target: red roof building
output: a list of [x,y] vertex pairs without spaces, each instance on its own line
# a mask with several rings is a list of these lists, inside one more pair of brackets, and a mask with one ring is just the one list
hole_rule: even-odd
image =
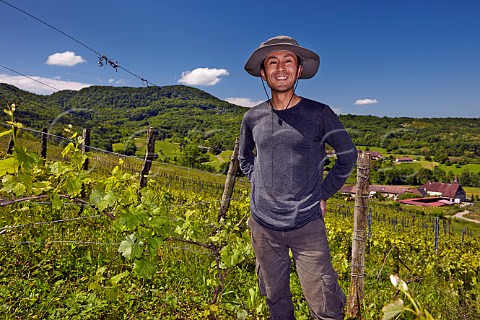
[[[407,186],[402,186],[380,185],[369,185],[369,192],[371,196],[377,193],[381,194],[386,197],[397,199],[397,197],[402,195],[406,193],[411,193],[420,197],[423,197],[425,194],[418,188],[414,188]],[[356,194],[356,185],[345,185],[341,188],[340,192],[350,194]]]
[[450,201],[440,197],[426,197],[424,198],[416,198],[403,200],[399,200],[399,202],[404,204],[415,205],[431,207],[437,207],[449,205],[455,204],[454,203]]
[[466,194],[464,190],[458,182],[459,181],[455,181],[451,183],[432,182],[428,182],[423,185],[420,189],[427,194],[431,196],[437,196],[448,199],[453,202],[458,203],[464,202],[466,198]]
[[[428,206],[437,206],[450,205],[456,203],[460,203],[466,200],[466,194],[464,190],[457,181],[451,183],[429,182],[418,188],[406,186],[376,185],[370,185],[369,188],[370,197],[377,193],[395,200],[400,196],[406,193],[410,193],[418,196],[418,199],[410,199],[400,202],[408,204],[412,204]],[[340,191],[341,193],[355,195],[356,193],[356,185],[344,185]]]

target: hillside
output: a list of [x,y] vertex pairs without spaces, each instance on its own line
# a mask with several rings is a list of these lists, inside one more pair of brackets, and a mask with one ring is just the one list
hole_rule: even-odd
[[[199,144],[209,147],[217,153],[222,150],[231,149],[235,138],[238,134],[242,116],[247,109],[221,100],[201,90],[185,86],[146,87],[139,88],[95,86],[76,91],[62,91],[46,96],[38,95],[24,91],[8,84],[0,84],[0,99],[5,103],[17,103],[16,118],[30,128],[50,127],[52,133],[60,133],[63,127],[71,122],[78,131],[85,127],[92,127],[92,145],[99,147],[109,149],[113,143],[122,142],[138,134],[143,136],[143,131],[149,126],[159,129],[157,139],[166,139],[183,144],[190,142]],[[480,156],[480,118],[394,118],[352,115],[340,115],[341,120],[357,145],[381,148],[392,154],[410,154],[434,158],[438,162],[443,163],[453,157],[464,163],[477,163]]]
[[[33,94],[6,84],[0,84],[0,98],[5,103],[13,103],[17,105],[16,118],[26,126],[36,129],[47,127],[51,133],[61,133],[64,126],[72,123],[76,129],[80,130],[85,127],[92,127],[92,142],[94,146],[110,149],[112,143],[124,141],[140,132],[143,138],[143,130],[150,126],[158,129],[158,139],[172,138],[178,142],[185,138],[189,140],[202,140],[216,149],[224,150],[231,147],[239,131],[239,122],[246,109],[221,100],[203,91],[194,88],[182,86],[148,87],[141,88],[93,86],[77,91],[62,91],[46,96]],[[1,119],[6,119],[4,114]]]

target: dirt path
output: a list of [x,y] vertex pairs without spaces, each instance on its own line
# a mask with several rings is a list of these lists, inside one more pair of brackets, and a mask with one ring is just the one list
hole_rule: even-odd
[[460,219],[471,222],[476,223],[480,223],[480,220],[476,220],[470,219],[463,217],[466,214],[470,213],[470,211],[466,210],[458,213],[457,213],[454,215],[452,217]]

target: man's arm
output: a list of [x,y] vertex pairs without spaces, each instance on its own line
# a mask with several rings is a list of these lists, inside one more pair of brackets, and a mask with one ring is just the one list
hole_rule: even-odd
[[241,128],[239,150],[239,156],[238,156],[240,168],[247,177],[250,182],[251,178],[254,168],[255,157],[253,151],[255,144],[253,138],[252,132],[247,123],[246,117],[244,117]]
[[321,200],[326,200],[332,196],[341,188],[348,178],[355,165],[358,155],[354,144],[350,136],[343,126],[338,118],[330,108],[327,108],[324,119],[325,119],[325,142],[327,143],[335,149],[337,158],[334,165],[322,183],[322,193]]
[[323,217],[325,217],[326,213],[326,200],[322,200],[324,199],[320,200],[320,207],[322,214]]

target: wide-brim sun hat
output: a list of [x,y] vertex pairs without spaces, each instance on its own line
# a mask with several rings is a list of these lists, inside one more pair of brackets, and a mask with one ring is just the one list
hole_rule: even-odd
[[301,58],[303,70],[300,79],[311,79],[316,73],[320,65],[320,56],[314,52],[299,45],[296,40],[288,36],[277,36],[272,38],[271,38],[261,44],[252,54],[246,63],[244,69],[250,74],[257,77],[261,77],[261,66],[264,59],[270,52],[286,50],[293,52]]

